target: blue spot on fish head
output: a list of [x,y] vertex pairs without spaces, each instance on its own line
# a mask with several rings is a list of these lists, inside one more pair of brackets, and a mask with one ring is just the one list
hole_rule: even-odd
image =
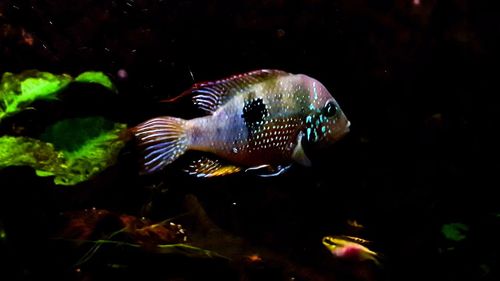
[[345,135],[349,130],[350,123],[343,112],[335,99],[324,85],[317,80],[303,75],[304,79],[303,81],[309,94],[308,97],[309,97],[304,118],[305,123],[304,138],[309,143],[320,146],[325,146],[334,143]]

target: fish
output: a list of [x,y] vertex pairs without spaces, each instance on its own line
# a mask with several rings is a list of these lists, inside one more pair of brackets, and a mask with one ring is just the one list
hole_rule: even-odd
[[322,240],[323,245],[336,257],[348,260],[355,261],[366,261],[368,260],[374,262],[376,265],[380,265],[379,257],[378,253],[371,250],[362,244],[368,244],[370,242],[361,238],[350,236],[325,236]]
[[311,167],[311,162],[304,150],[305,144],[325,147],[337,141],[349,132],[350,123],[334,98],[321,82],[304,74],[294,74],[274,69],[261,69],[231,76],[219,80],[197,83],[179,95],[164,102],[175,102],[185,98],[189,99],[195,107],[203,112],[202,116],[187,120],[173,116],[161,116],[144,121],[130,129],[142,151],[142,174],[151,174],[162,170],[189,150],[202,152],[203,156],[199,159],[195,159],[185,170],[188,174],[200,177],[222,176],[242,172],[253,172],[260,176],[274,176],[282,174],[295,163]]
[[347,219],[347,224],[352,227],[354,228],[361,229],[365,227],[356,220],[350,219],[348,221]]

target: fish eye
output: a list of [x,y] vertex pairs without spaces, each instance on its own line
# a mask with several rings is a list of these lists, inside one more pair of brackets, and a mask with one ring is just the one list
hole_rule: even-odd
[[336,115],[339,109],[337,105],[333,101],[329,100],[331,101],[328,101],[323,109],[323,114],[327,117],[331,117]]

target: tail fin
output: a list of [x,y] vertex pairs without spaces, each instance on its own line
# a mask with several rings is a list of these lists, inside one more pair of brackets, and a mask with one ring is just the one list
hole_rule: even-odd
[[152,173],[158,171],[178,158],[187,151],[187,139],[185,129],[186,120],[165,116],[151,119],[132,128],[132,132],[136,137],[139,142],[139,146],[143,147],[144,156],[143,163],[143,169],[144,173]]

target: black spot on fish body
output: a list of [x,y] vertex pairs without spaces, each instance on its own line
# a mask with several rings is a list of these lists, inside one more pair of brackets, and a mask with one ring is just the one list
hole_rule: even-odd
[[253,134],[253,132],[261,126],[264,122],[265,117],[269,115],[266,105],[264,103],[262,98],[255,98],[249,100],[245,102],[243,109],[243,113],[241,116],[244,120],[246,126],[248,130],[249,134]]

